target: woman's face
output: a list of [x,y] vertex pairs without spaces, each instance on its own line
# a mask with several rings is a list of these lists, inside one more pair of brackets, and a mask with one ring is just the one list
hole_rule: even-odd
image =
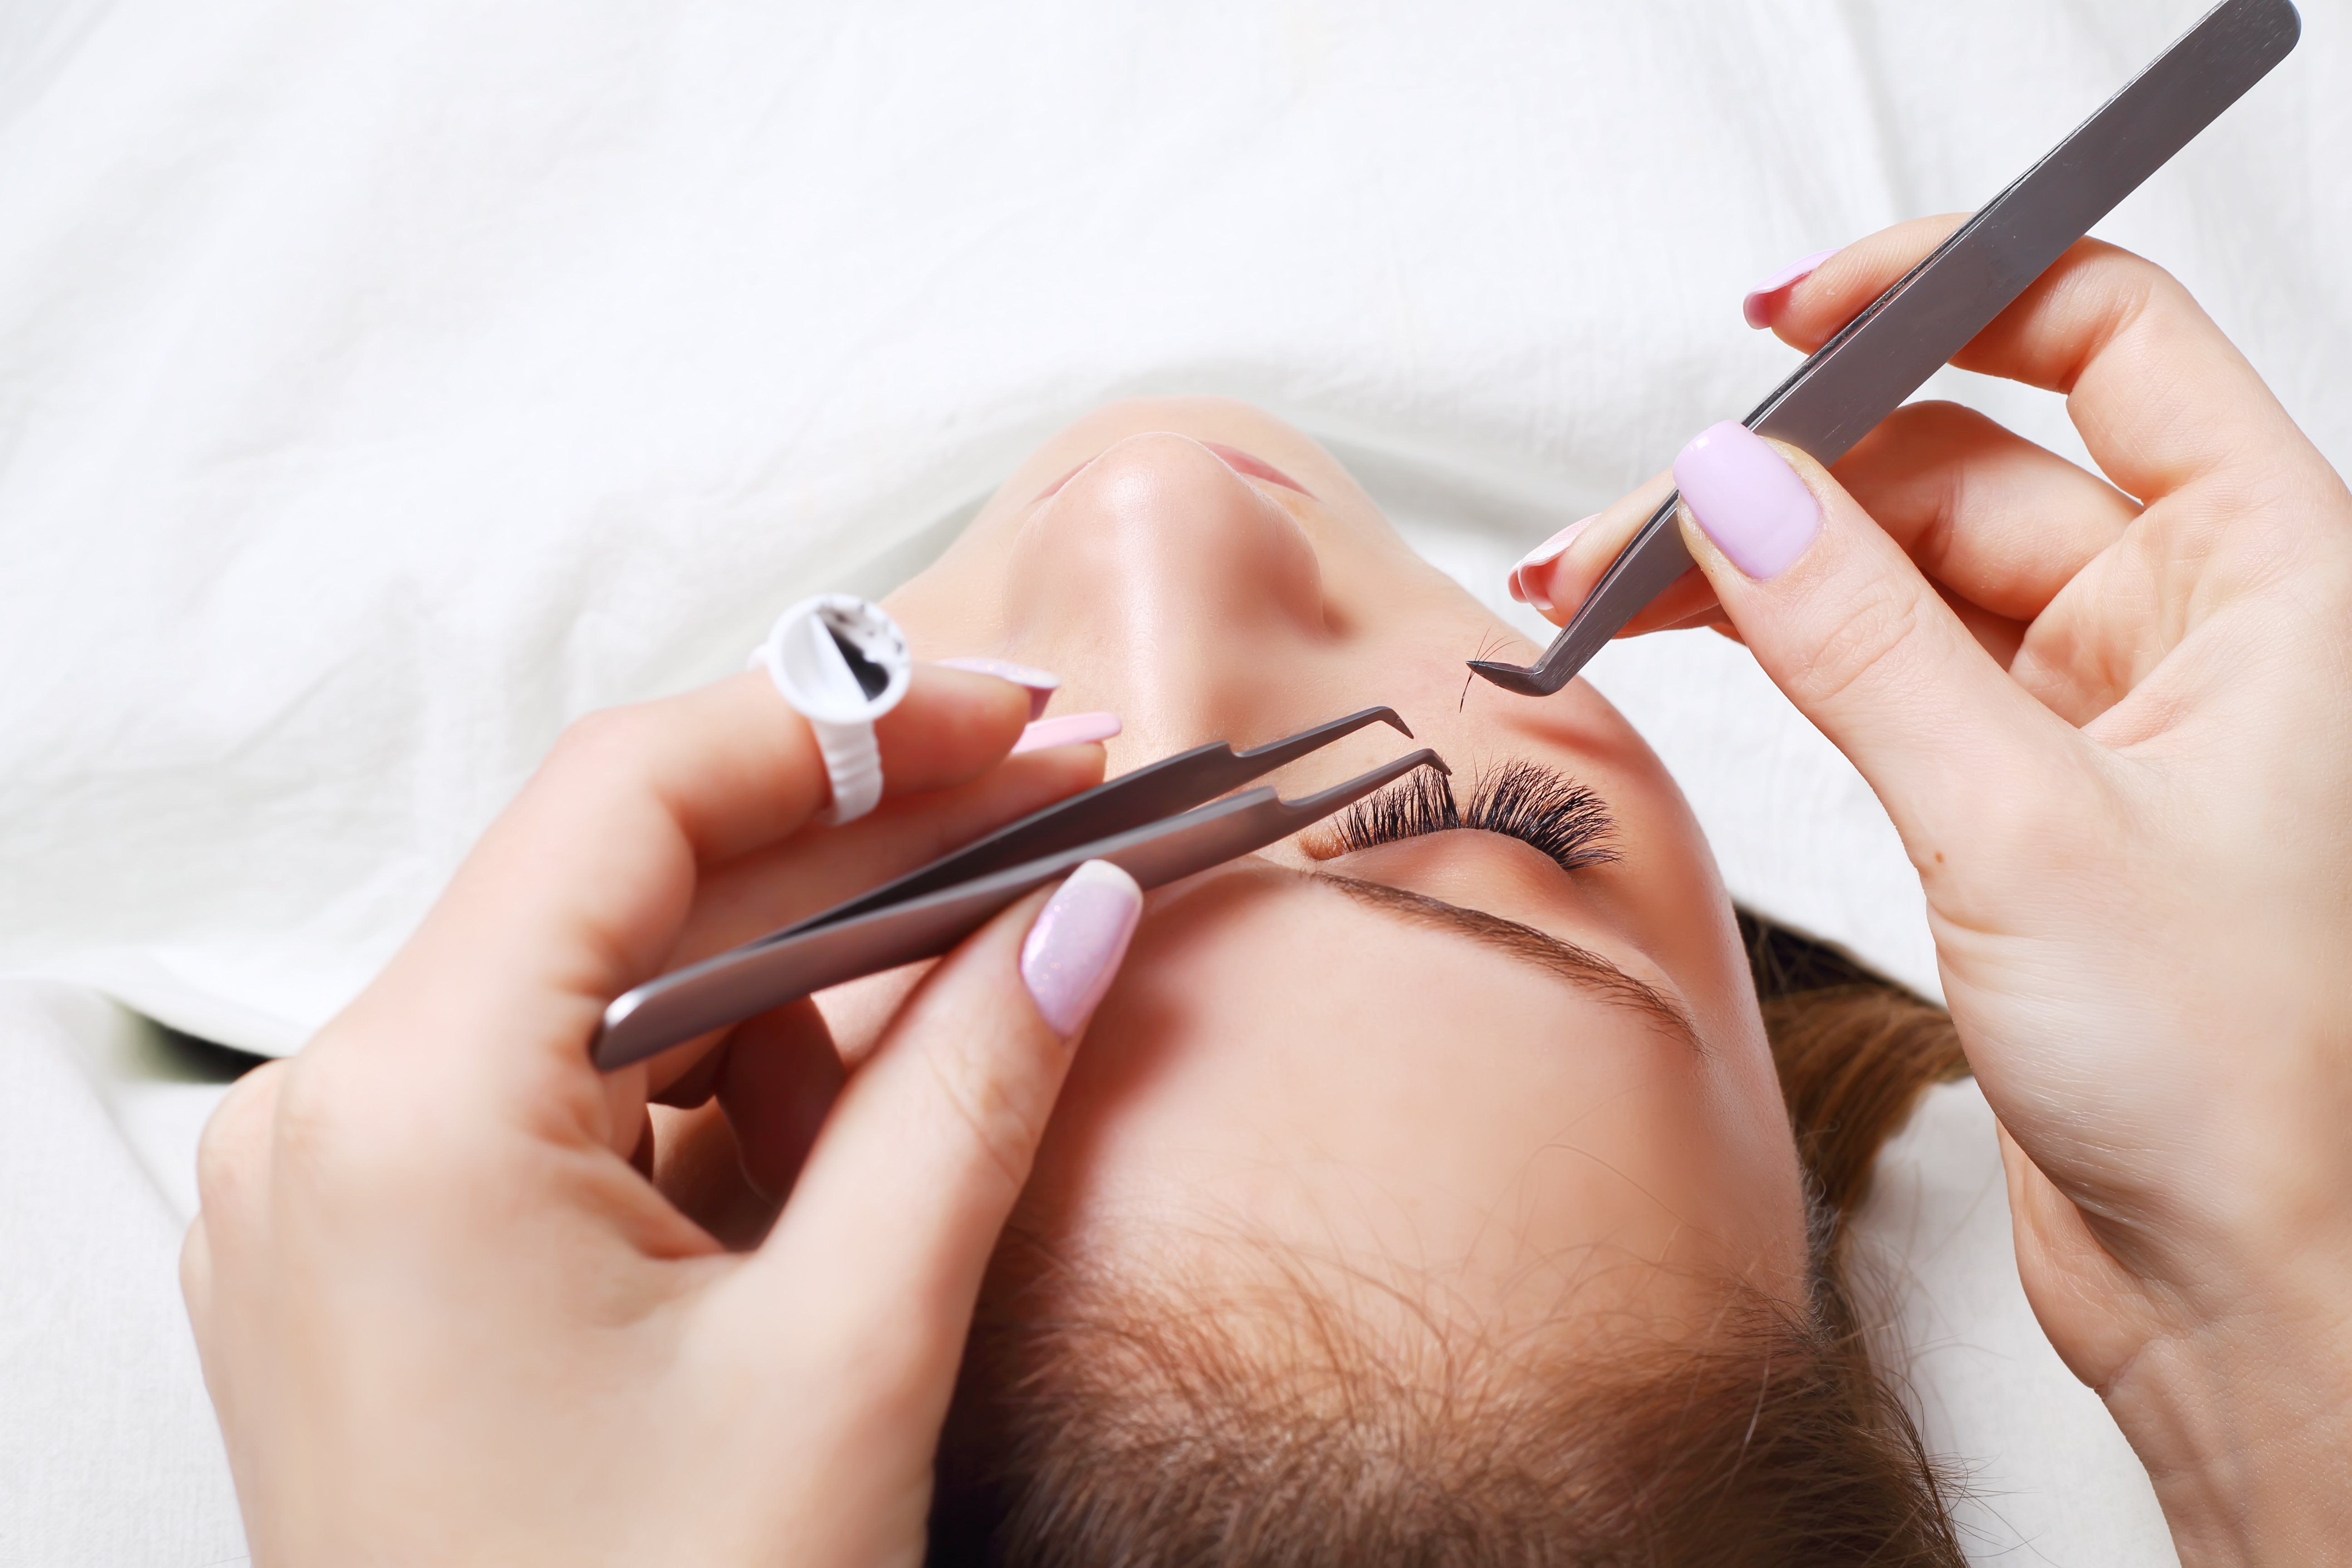
[[[1110,709],[1126,726],[1109,748],[1113,773],[1208,741],[1252,746],[1368,706],[1390,705],[1450,763],[1463,805],[1506,763],[1544,769],[1518,816],[1548,845],[1470,827],[1348,849],[1327,826],[1158,893],[1074,1067],[1024,1204],[1024,1227],[1100,1265],[1153,1270],[1204,1267],[1236,1232],[1428,1311],[1509,1323],[1701,1322],[1727,1275],[1792,1301],[1804,1293],[1805,1227],[1797,1163],[1729,904],[1693,816],[1656,758],[1604,700],[1583,684],[1533,700],[1466,679],[1466,658],[1534,651],[1405,545],[1341,467],[1299,432],[1240,404],[1174,399],[1115,405],[1062,431],[1019,468],[946,557],[892,599],[920,658],[992,655],[1058,672],[1056,711]],[[1402,738],[1375,726],[1275,776],[1293,798],[1400,754]],[[1597,845],[1571,816],[1577,784],[1599,797],[1611,825]]]

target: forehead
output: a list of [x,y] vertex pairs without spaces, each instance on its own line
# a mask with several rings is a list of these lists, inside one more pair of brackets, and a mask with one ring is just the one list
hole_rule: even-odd
[[1456,935],[1415,927],[1294,875],[1243,868],[1202,880],[1153,911],[1083,1046],[1033,1184],[1031,1223],[1093,1252],[1163,1257],[1171,1237],[1248,1235],[1293,1256],[1326,1258],[1352,1273],[1432,1269],[1480,1295],[1542,1302],[1638,1262],[1721,1271],[1710,1237],[1749,1228],[1719,1201],[1738,1185],[1711,1156],[1714,1094],[1704,1058],[1641,1015]]

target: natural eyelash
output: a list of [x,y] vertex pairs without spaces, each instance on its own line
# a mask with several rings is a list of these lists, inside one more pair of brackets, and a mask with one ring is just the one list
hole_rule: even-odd
[[1617,859],[1608,844],[1614,824],[1600,796],[1591,788],[1527,759],[1514,759],[1479,775],[1465,810],[1456,805],[1449,779],[1423,769],[1349,808],[1334,825],[1333,833],[1342,854],[1455,828],[1481,829],[1521,839],[1571,872]]

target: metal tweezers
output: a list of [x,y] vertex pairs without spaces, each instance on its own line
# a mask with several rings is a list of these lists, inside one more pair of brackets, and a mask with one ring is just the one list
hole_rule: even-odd
[[[1836,461],[1983,330],[2095,224],[2292,52],[2300,36],[2299,16],[2289,0],[2229,0],[2210,12],[2124,89],[1812,355],[1742,422],[1749,430],[1795,446],[1826,466]],[[1693,566],[1675,520],[1677,492],[1651,515],[1534,667],[1474,659],[1470,668],[1507,691],[1543,696],[1561,689],[1619,630]]]
[[1266,785],[1224,799],[1214,798],[1377,721],[1412,734],[1395,710],[1379,706],[1237,754],[1227,742],[1213,742],[1158,762],[1032,814],[965,847],[835,907],[637,987],[610,1004],[591,1050],[596,1067],[608,1071],[834,984],[945,952],[1009,903],[1092,858],[1116,863],[1150,889],[1272,844],[1425,765],[1450,772],[1436,752],[1424,747],[1339,785],[1289,803]]

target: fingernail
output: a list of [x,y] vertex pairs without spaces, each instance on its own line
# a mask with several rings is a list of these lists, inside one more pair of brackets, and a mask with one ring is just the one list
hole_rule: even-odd
[[1143,895],[1137,882],[1124,870],[1106,860],[1088,860],[1068,877],[1042,910],[1025,939],[1021,958],[1021,974],[1046,1024],[1064,1040],[1081,1031],[1113,980],[1139,918]]
[[1580,520],[1561,529],[1523,557],[1517,564],[1514,572],[1521,572],[1550,563],[1562,554],[1578,535],[1598,518],[1597,513]]
[[1031,706],[1030,717],[1033,721],[1040,717],[1060,683],[1058,677],[1049,672],[1002,659],[975,657],[952,658],[937,661],[943,667],[995,677],[1023,687],[1029,691]]
[[1748,326],[1760,330],[1769,325],[1769,315],[1766,306],[1770,297],[1801,282],[1837,252],[1836,247],[1813,253],[1777,271],[1753,287],[1743,300],[1743,316]]
[[1548,615],[1553,609],[1549,600],[1532,585],[1528,574],[1557,560],[1589,525],[1597,520],[1599,514],[1592,514],[1564,527],[1523,557],[1513,568],[1508,584],[1511,596],[1519,602],[1528,604]]
[[1122,727],[1118,715],[1106,711],[1077,713],[1028,723],[1009,753],[1017,754],[1048,748],[1108,740],[1119,734]]
[[1702,529],[1744,574],[1757,581],[1770,580],[1797,561],[1820,530],[1821,513],[1817,500],[1795,472],[1768,443],[1734,421],[1716,425],[1691,441],[1677,457],[1673,468],[1677,485]]

